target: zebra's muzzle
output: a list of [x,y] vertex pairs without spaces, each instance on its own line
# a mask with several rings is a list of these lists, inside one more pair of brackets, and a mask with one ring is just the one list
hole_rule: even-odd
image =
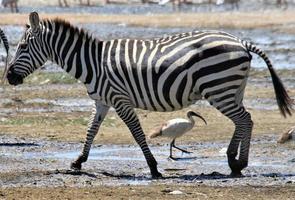
[[9,70],[7,74],[7,79],[10,85],[14,85],[15,86],[23,83],[23,77],[21,75],[17,74],[12,70]]

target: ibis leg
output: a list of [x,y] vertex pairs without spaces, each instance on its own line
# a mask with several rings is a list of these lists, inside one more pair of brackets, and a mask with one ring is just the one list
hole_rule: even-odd
[[175,145],[175,140],[174,138],[171,144],[172,146],[173,147],[185,153],[192,153],[192,152],[182,149],[176,146]]

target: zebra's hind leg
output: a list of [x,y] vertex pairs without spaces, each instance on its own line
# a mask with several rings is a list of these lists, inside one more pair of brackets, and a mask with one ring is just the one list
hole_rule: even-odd
[[[228,162],[230,167],[232,171],[231,175],[235,177],[242,176],[241,170],[248,166],[248,161],[250,145],[251,136],[252,132],[253,124],[250,113],[245,110],[244,106],[240,105],[241,106],[236,106],[231,108],[230,111],[224,112],[223,113],[234,122],[235,126],[235,130],[227,151]],[[239,157],[237,160],[238,150],[239,148]]]
[[100,126],[106,115],[109,109],[109,106],[104,105],[97,101],[95,103],[95,108],[93,108],[93,111],[89,122],[87,131],[87,135],[82,152],[76,160],[71,164],[71,168],[76,170],[80,170],[82,166],[82,163],[87,161],[90,149],[94,139],[98,131]]
[[132,134],[135,140],[140,147],[143,152],[144,155],[151,172],[152,178],[161,178],[162,176],[160,172],[159,174],[157,167],[157,163],[146,142],[146,139],[142,129],[138,118],[135,112],[134,111],[133,107],[128,104],[123,103],[125,104],[120,103],[120,104],[116,106],[116,111],[119,116],[124,122],[127,126]]

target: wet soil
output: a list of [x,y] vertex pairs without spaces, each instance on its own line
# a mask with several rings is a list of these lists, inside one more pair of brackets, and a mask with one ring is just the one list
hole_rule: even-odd
[[51,187],[60,186],[78,187],[89,186],[147,185],[155,183],[160,184],[171,184],[215,186],[282,186],[295,184],[295,159],[294,154],[295,146],[294,142],[284,145],[277,145],[275,136],[266,136],[253,139],[250,156],[249,166],[243,171],[244,177],[240,178],[233,178],[229,176],[230,172],[227,162],[226,154],[227,142],[223,141],[195,143],[188,145],[180,145],[181,147],[193,152],[190,154],[185,154],[175,151],[174,156],[180,158],[176,161],[172,161],[168,159],[169,149],[168,145],[152,145],[151,149],[157,159],[159,169],[165,178],[158,180],[151,180],[149,171],[141,151],[138,146],[132,145],[103,145],[97,144],[93,146],[88,160],[83,166],[83,171],[74,171],[69,169],[70,163],[76,159],[82,147],[82,143],[68,143],[36,139],[22,138],[17,138],[1,135],[0,152],[0,185],[3,187],[46,186],[50,185]]

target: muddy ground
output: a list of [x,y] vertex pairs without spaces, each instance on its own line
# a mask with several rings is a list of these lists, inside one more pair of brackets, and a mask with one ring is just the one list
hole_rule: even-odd
[[[173,153],[180,159],[174,162],[167,159],[169,152],[168,139],[147,140],[157,160],[159,169],[165,178],[158,180],[152,180],[142,154],[126,127],[113,110],[109,112],[94,143],[89,159],[80,172],[69,170],[70,164],[78,155],[82,148],[91,108],[93,102],[87,98],[84,86],[64,73],[51,62],[44,68],[28,78],[23,86],[15,87],[0,84],[0,199],[182,199],[295,199],[295,142],[291,141],[282,145],[276,142],[282,133],[295,125],[295,116],[283,119],[277,108],[269,73],[261,59],[254,57],[245,96],[245,105],[251,113],[254,125],[249,165],[243,172],[244,178],[231,178],[225,153],[233,131],[233,124],[205,102],[201,101],[187,109],[172,113],[159,113],[137,110],[141,122],[146,135],[155,127],[168,120],[177,117],[184,117],[188,109],[200,112],[208,122],[207,127],[199,121],[192,131],[177,141],[178,145],[193,152],[192,154],[182,154],[176,151]],[[248,24],[253,29],[223,29],[240,37],[250,39],[266,51],[286,86],[291,97],[295,96],[294,44],[295,38],[291,31],[282,32],[282,30],[290,30],[295,27],[288,17],[292,10],[288,9],[285,19],[289,22],[282,26],[256,28],[254,21]],[[78,21],[76,25],[83,27],[102,39],[108,39],[120,37],[157,37],[178,32],[191,31],[191,27],[141,27],[128,26],[128,23],[111,24],[82,23]],[[23,26],[16,25],[0,26],[7,32],[13,54]],[[5,51],[0,48],[0,70],[3,70]],[[55,13],[55,7],[42,8],[41,11]],[[110,12],[116,13],[117,6],[109,6]],[[74,13],[77,7],[71,7],[68,12]],[[7,20],[11,20],[15,15],[8,16]],[[130,6],[125,6],[131,14]],[[143,14],[148,14],[150,10],[145,10]],[[247,11],[246,5],[241,11]],[[240,15],[236,11],[233,15]],[[60,8],[56,8],[60,14]]]
[[82,147],[82,143],[70,142],[60,142],[36,139],[20,138],[15,138],[3,135],[1,138],[2,142],[0,146],[1,156],[0,160],[1,178],[1,185],[7,187],[26,187],[31,186],[40,187],[44,186],[57,187],[77,187],[94,186],[147,185],[151,184],[184,185],[223,186],[275,186],[279,185],[283,186],[295,184],[295,168],[294,143],[280,146],[276,142],[276,137],[271,135],[258,137],[252,140],[252,144],[249,167],[244,172],[244,178],[232,178],[228,175],[230,171],[227,164],[226,151],[228,141],[200,142],[195,142],[188,145],[179,145],[194,153],[188,154],[182,154],[176,151],[174,153],[175,157],[180,158],[176,161],[172,161],[167,158],[169,154],[169,147],[163,144],[151,145],[151,149],[155,156],[159,164],[159,169],[165,177],[161,180],[151,180],[147,166],[140,150],[136,145],[105,145],[97,144],[93,146],[88,162],[83,166],[83,170],[79,172],[69,170],[69,165],[78,155]]
[[[202,114],[208,123],[207,127],[198,121],[196,127],[188,134],[177,140],[177,144],[194,153],[185,155],[175,151],[175,156],[181,158],[177,161],[173,162],[167,159],[169,152],[168,139],[147,140],[159,164],[159,169],[164,176],[162,180],[152,180],[142,154],[126,127],[113,110],[109,112],[94,143],[88,162],[84,164],[81,172],[71,171],[69,167],[71,162],[77,157],[82,147],[92,103],[85,95],[85,88],[80,84],[67,77],[61,78],[60,72],[52,72],[44,70],[29,78],[25,84],[19,87],[1,86],[0,145],[0,199],[78,199],[143,199],[237,199],[293,199],[295,191],[295,141],[282,145],[276,142],[280,135],[294,124],[295,118],[291,117],[285,119],[279,114],[273,94],[273,90],[266,71],[251,71],[251,77],[248,82],[245,103],[252,115],[254,126],[249,166],[243,171],[245,178],[231,178],[225,153],[233,131],[233,124],[205,102],[201,101],[187,109],[172,113],[160,113],[137,110],[141,122],[146,135],[155,127],[168,120],[177,117],[184,117],[187,110],[195,110]],[[285,69],[279,72],[291,96],[295,96],[295,85],[292,78],[294,71]]]

